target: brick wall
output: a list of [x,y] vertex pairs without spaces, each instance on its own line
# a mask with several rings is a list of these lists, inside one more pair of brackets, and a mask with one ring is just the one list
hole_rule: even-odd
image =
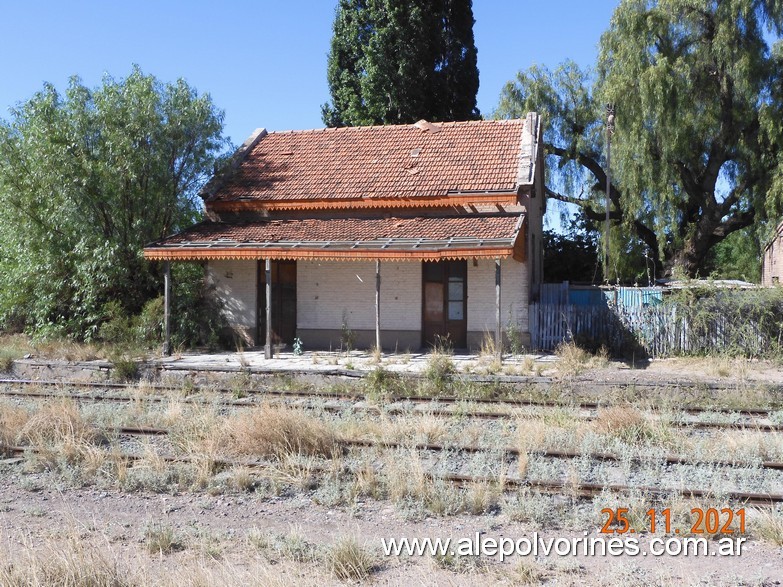
[[[299,261],[297,265],[297,315],[298,329],[340,329],[344,318],[351,330],[375,329],[375,262],[317,262]],[[397,330],[421,330],[421,263],[381,262],[381,328]]]
[[[375,262],[334,262],[298,261],[297,266],[297,327],[306,345],[339,347],[339,335],[344,318],[349,328],[359,335],[358,344],[365,347],[374,344],[375,312]],[[384,347],[417,348],[420,341],[422,303],[421,262],[386,262],[381,264],[381,328],[389,334],[383,337]],[[208,278],[213,283],[228,323],[251,343],[264,344],[256,338],[257,261],[209,261]],[[493,260],[479,260],[476,266],[468,260],[468,328],[470,345],[475,348],[486,331],[495,332],[495,266]],[[504,330],[511,319],[524,334],[528,331],[528,285],[526,264],[504,258],[502,262],[501,301],[501,319]]]
[[[468,319],[467,330],[474,333],[495,332],[496,317],[495,288],[495,260],[478,260],[477,267],[468,261]],[[527,264],[504,258],[501,262],[501,322],[504,330],[511,319],[523,333],[528,331],[528,293]]]
[[778,232],[768,248],[762,253],[762,285],[769,286],[783,284],[783,224],[778,226]]
[[257,319],[257,261],[231,260],[215,260],[208,263],[207,278],[215,288],[215,292],[223,308],[223,312],[230,326],[245,338],[249,345],[256,344]]

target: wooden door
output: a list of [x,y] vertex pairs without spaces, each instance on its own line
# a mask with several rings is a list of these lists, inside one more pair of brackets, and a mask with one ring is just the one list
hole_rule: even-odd
[[423,309],[422,328],[423,345],[435,345],[445,339],[454,348],[466,348],[467,344],[467,263],[463,261],[450,261],[446,262],[423,262],[422,286],[423,296]]
[[[273,344],[292,344],[296,336],[296,261],[272,261],[271,266],[272,296],[272,338]],[[266,319],[266,310],[265,275],[264,262],[261,260],[259,268],[258,301],[259,345],[265,345]]]

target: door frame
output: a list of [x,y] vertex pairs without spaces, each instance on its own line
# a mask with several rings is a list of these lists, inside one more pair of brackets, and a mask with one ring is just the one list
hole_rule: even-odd
[[[434,345],[434,340],[427,340],[426,315],[426,283],[440,283],[433,280],[427,280],[426,272],[428,264],[435,263],[442,264],[443,269],[441,278],[443,297],[443,320],[441,330],[441,336],[447,334],[454,349],[467,349],[468,295],[468,267],[467,260],[448,260],[431,262],[426,261],[422,262],[421,283],[422,298],[421,309],[421,334],[422,348]],[[463,278],[462,304],[462,320],[449,320],[449,277],[454,274],[460,274]],[[461,266],[459,270],[455,270],[457,266]],[[456,331],[456,336],[451,335]]]
[[[272,344],[292,344],[297,332],[297,284],[298,280],[297,273],[297,260],[271,260],[272,278]],[[265,260],[258,260],[257,299],[257,316],[258,346],[263,346],[267,343],[265,339],[266,303],[266,291]],[[283,300],[283,291],[278,277],[280,264],[293,265],[293,299]],[[280,322],[283,318],[282,306],[286,303],[291,304],[293,310],[288,324],[281,326]],[[283,340],[277,330],[289,330],[294,333],[290,340]],[[275,329],[276,322],[279,328]]]

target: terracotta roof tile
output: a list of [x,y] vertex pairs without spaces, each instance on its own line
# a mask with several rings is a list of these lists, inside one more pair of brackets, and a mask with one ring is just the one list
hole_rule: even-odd
[[451,191],[511,191],[516,190],[526,121],[516,120],[439,123],[440,132],[425,131],[415,125],[360,127],[269,133],[258,141],[235,171],[212,194],[203,196],[207,202],[246,200],[269,201],[286,200],[402,198],[444,196]]
[[493,216],[472,216],[451,217],[359,218],[276,220],[243,224],[231,224],[215,222],[202,222],[180,233],[153,243],[149,247],[161,247],[188,244],[211,244],[219,246],[222,240],[228,247],[237,243],[275,243],[308,241],[315,242],[338,241],[369,241],[385,239],[421,239],[444,240],[451,238],[476,239],[515,239],[520,217],[515,215]]

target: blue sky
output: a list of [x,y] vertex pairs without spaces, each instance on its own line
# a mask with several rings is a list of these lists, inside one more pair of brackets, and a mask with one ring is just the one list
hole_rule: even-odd
[[[210,92],[216,105],[225,111],[226,133],[237,145],[258,126],[273,130],[321,128],[320,105],[329,99],[325,70],[336,0],[211,2],[140,1],[134,2],[44,0],[34,3],[5,0],[1,5],[4,22],[0,45],[0,117],[8,119],[10,107],[29,98],[48,81],[63,91],[71,75],[79,75],[88,86],[98,85],[105,71],[118,79],[126,76],[134,63],[164,82],[182,77],[201,92]],[[540,2],[525,0],[474,0],[475,32],[480,74],[479,109],[487,116],[496,106],[501,87],[519,71],[535,63],[554,66],[570,57],[584,66],[594,62],[601,33],[606,29],[617,0],[571,0]]]

